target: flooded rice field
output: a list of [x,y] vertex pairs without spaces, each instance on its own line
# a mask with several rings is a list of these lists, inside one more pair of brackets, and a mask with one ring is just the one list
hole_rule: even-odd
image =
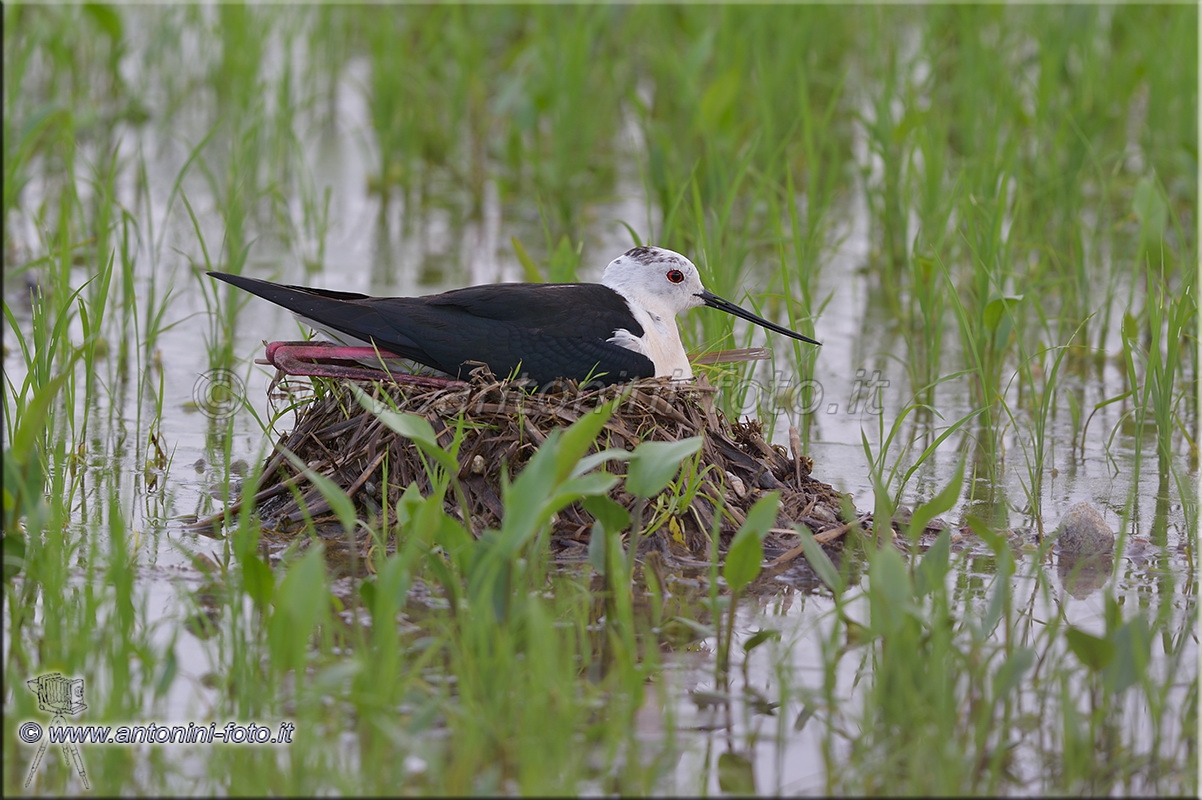
[[[87,709],[65,721],[83,724],[295,724],[296,743],[258,746],[81,745],[88,783],[100,793],[308,793],[1153,794],[1197,792],[1197,76],[1157,53],[1198,53],[1196,8],[418,8],[224,6],[5,8],[5,789],[46,794],[81,791],[84,772],[53,746],[41,765],[21,723],[50,724],[54,703],[25,684],[50,672],[85,681]],[[731,553],[687,568],[625,559],[621,526],[573,565],[549,563],[540,494],[506,493],[502,531],[461,540],[437,504],[402,499],[387,530],[360,523],[361,548],[349,561],[308,525],[284,538],[260,527],[248,495],[275,441],[303,416],[312,387],[259,364],[264,343],[307,335],[286,311],[211,280],[208,269],[348,292],[404,296],[506,281],[596,281],[611,258],[642,242],[686,253],[714,292],[823,343],[815,349],[701,308],[678,318],[688,351],[767,346],[770,359],[706,370],[726,417],[761,421],[766,439],[790,451],[792,430],[818,479],[849,498],[843,519],[894,519],[898,535],[858,529],[775,570],[762,546],[745,581]],[[1110,552],[1071,552],[1054,534],[1079,503],[1098,511]],[[672,533],[683,477],[649,505],[643,523]],[[192,525],[242,498],[238,511],[215,529]]]

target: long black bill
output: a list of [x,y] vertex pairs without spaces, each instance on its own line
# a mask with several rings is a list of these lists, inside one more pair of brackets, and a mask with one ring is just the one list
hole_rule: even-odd
[[714,308],[759,325],[771,331],[785,335],[805,342],[821,346],[820,342],[766,320],[704,289],[696,295],[709,307]]

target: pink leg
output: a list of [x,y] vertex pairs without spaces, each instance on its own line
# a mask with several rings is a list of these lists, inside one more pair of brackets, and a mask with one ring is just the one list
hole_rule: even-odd
[[464,387],[469,384],[455,379],[430,376],[420,376],[402,372],[328,362],[345,361],[399,359],[395,354],[369,347],[354,347],[340,346],[331,342],[316,341],[312,342],[273,342],[266,345],[266,361],[288,375],[312,376],[361,380],[379,380],[385,375],[397,383],[438,388]]
[[258,362],[272,365],[276,365],[274,355],[277,350],[281,348],[323,348],[332,349],[336,347],[336,343],[325,341],[316,340],[312,341],[294,341],[290,342],[280,341],[270,342],[265,345],[266,349],[265,354],[267,360]]

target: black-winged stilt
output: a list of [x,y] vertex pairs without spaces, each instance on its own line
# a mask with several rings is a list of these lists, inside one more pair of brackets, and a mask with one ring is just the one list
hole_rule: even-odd
[[[821,343],[762,318],[704,289],[696,266],[684,256],[663,248],[643,246],[629,250],[608,264],[600,283],[541,284],[515,283],[476,286],[423,297],[375,298],[360,294],[277,284],[243,276],[213,272],[208,274],[278,304],[344,346],[321,343],[274,343],[268,346],[268,361],[293,373],[300,358],[378,363],[407,358],[454,377],[463,377],[483,363],[498,377],[517,375],[543,385],[564,379],[612,384],[643,377],[692,378],[692,369],[674,319],[679,312],[703,305],[716,308],[774,331],[813,344]],[[303,374],[363,378],[362,369],[307,363]]]

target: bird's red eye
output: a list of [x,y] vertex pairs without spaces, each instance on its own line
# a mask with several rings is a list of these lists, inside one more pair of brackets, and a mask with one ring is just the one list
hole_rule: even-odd
[[685,277],[684,273],[682,271],[673,269],[667,272],[666,276],[669,281],[675,284],[678,284],[684,281]]

